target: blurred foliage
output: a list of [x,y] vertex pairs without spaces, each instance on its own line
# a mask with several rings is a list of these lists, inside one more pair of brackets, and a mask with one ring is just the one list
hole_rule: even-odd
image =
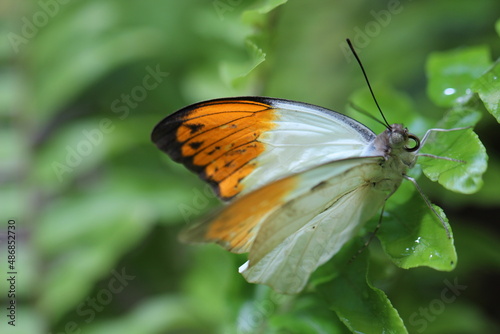
[[[500,205],[500,152],[498,148],[499,92],[499,1],[348,1],[222,0],[154,1],[150,0],[24,1],[4,0],[0,5],[0,144],[1,272],[8,272],[5,248],[7,219],[15,219],[17,228],[17,327],[8,326],[3,305],[0,333],[348,333],[349,329],[367,333],[396,332],[425,333],[490,333],[500,331],[498,302],[500,266],[498,218]],[[476,125],[475,132],[440,133],[429,143],[428,152],[447,156],[439,143],[454,143],[456,152],[482,153],[482,141],[490,158],[483,178],[485,155],[455,171],[444,162],[423,158],[413,177],[423,173],[445,186],[418,178],[425,193],[444,210],[452,228],[458,259],[455,270],[446,273],[428,268],[400,269],[392,262],[401,251],[390,247],[389,238],[405,235],[397,223],[407,219],[391,209],[391,200],[377,240],[344,270],[332,272],[361,247],[361,240],[353,240],[338,256],[314,273],[309,289],[297,296],[282,296],[265,287],[246,283],[236,270],[246,257],[230,254],[213,245],[195,247],[179,244],[176,237],[180,227],[209,212],[217,202],[201,181],[157,151],[148,138],[153,126],[168,114],[188,104],[205,99],[237,95],[266,95],[312,103],[348,113],[347,100],[366,101],[366,87],[359,69],[345,49],[345,37],[350,37],[359,51],[388,121],[404,122],[419,137],[430,127]],[[391,199],[395,208],[414,195],[408,183]],[[358,113],[353,116],[380,133],[383,126]],[[7,281],[0,280],[0,303],[7,305]],[[372,232],[377,220],[368,223],[364,233]],[[375,110],[368,101],[365,110]]]

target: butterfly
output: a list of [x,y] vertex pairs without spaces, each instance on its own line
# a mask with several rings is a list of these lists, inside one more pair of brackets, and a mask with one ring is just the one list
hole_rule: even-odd
[[228,203],[218,213],[187,229],[181,235],[181,239],[188,242],[213,242],[234,253],[248,253],[248,261],[238,269],[249,282],[269,285],[278,292],[290,294],[301,292],[313,271],[336,254],[344,244],[355,236],[361,226],[379,211],[405,178],[414,181],[406,172],[416,164],[420,149],[430,130],[421,140],[401,124],[386,125],[386,130],[378,135],[361,123],[340,113],[311,104],[269,97],[248,96],[216,99],[190,105],[170,115],[157,124],[152,133],[152,141],[175,161],[183,164],[211,186],[220,199]]

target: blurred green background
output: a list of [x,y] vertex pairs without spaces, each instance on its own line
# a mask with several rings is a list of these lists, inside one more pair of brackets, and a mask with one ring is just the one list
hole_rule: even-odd
[[[217,0],[157,1],[149,0],[27,1],[3,0],[0,5],[0,160],[1,256],[0,269],[1,333],[346,333],[333,312],[310,296],[275,298],[267,289],[246,283],[236,270],[246,257],[230,254],[215,246],[186,246],[177,241],[178,230],[209,211],[218,202],[199,179],[158,151],[148,138],[155,123],[181,107],[204,99],[240,95],[264,95],[308,102],[343,112],[349,97],[356,89],[367,89],[358,66],[346,54],[344,40],[350,36],[360,53],[375,90],[396,89],[411,97],[417,109],[430,118],[445,111],[433,105],[426,94],[425,62],[430,53],[479,45],[490,46],[493,60],[500,54],[500,43],[494,26],[500,12],[498,0],[466,1],[270,1]],[[500,152],[498,144],[498,123],[486,113],[476,129],[490,156],[484,189],[473,195],[455,195],[424,179],[419,181],[427,195],[446,211],[454,231],[459,263],[455,272],[444,273],[424,268],[405,270],[385,266],[388,273],[376,285],[387,293],[411,333],[499,333],[500,309],[498,305],[500,266],[498,218],[500,214]],[[17,230],[17,327],[7,326],[6,234],[8,219],[15,219]],[[437,305],[447,281],[467,286],[453,302]],[[279,322],[287,313],[305,321],[291,326]],[[428,318],[419,310],[431,307]]]

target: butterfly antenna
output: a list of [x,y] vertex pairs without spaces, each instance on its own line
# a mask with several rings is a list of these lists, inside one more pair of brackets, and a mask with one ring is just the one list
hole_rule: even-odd
[[372,88],[365,70],[359,57],[355,51],[355,50],[350,40],[351,39],[346,39],[347,42],[360,67],[364,76],[366,82],[369,88],[370,92],[377,107],[382,117],[385,122],[385,126],[390,129],[390,125],[384,115],[382,111],[376,98]]
[[349,106],[355,110],[356,111],[362,114],[379,123],[384,126],[386,126],[386,124],[385,123],[381,121],[370,113],[358,106],[351,101],[349,102]]

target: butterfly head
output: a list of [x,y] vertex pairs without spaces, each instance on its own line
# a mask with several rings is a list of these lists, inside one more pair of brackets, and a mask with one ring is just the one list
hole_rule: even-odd
[[420,146],[420,141],[418,137],[408,132],[408,129],[401,124],[394,124],[384,132],[388,141],[388,146],[393,149],[402,149],[407,152],[414,152],[418,150]]
[[408,167],[412,167],[415,163],[416,159],[416,153],[420,146],[420,141],[418,137],[408,132],[408,129],[401,124],[393,124],[384,131],[384,132],[377,136],[368,149],[367,155],[379,155],[383,156],[387,159],[392,158],[396,158]]

